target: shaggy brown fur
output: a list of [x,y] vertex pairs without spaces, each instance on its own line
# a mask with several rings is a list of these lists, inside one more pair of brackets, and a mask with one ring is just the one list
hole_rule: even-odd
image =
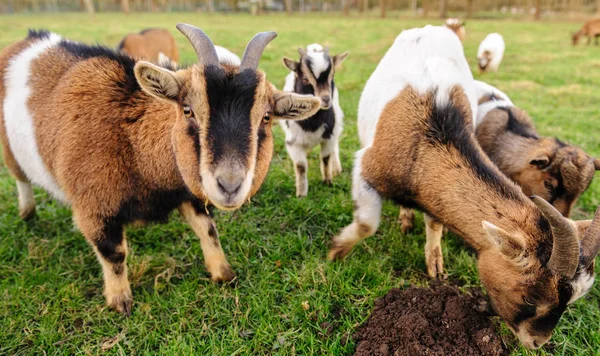
[[[436,107],[435,93],[421,95],[407,85],[384,109],[379,119],[373,144],[362,156],[358,172],[364,181],[360,187],[352,187],[361,191],[355,204],[354,221],[333,239],[329,259],[343,258],[358,241],[371,235],[377,230],[379,198],[392,200],[404,206],[417,207],[426,213],[427,233],[426,256],[428,267],[441,274],[443,263],[439,241],[443,224],[462,237],[478,251],[480,277],[486,287],[497,312],[529,347],[537,347],[548,340],[554,327],[573,293],[570,282],[546,267],[553,244],[553,234],[546,219],[541,212],[522,192],[517,185],[502,174],[479,147],[472,131],[470,105],[461,87],[453,87],[448,106]],[[571,222],[575,224],[588,226],[590,222]],[[533,299],[534,306],[526,305]]]
[[587,46],[591,43],[592,38],[596,39],[595,40],[595,45],[598,45],[598,39],[600,36],[600,19],[593,19],[586,22],[580,30],[576,33],[572,35],[572,45],[576,45],[581,37],[587,37]]
[[476,129],[476,136],[481,147],[502,172],[518,184],[526,195],[538,195],[553,204],[563,215],[568,217],[579,196],[588,188],[594,176],[595,168],[594,164],[595,160],[579,148],[553,138],[539,137],[531,120],[525,112],[515,107],[491,110],[483,119]]
[[126,35],[120,43],[118,47],[120,51],[138,59],[145,59],[157,63],[159,59],[159,53],[162,53],[172,61],[179,62],[179,51],[175,40],[168,30],[159,28],[144,29],[139,33]]
[[[234,276],[220,245],[216,229],[208,210],[211,205],[228,209],[235,209],[257,192],[267,173],[273,147],[270,118],[303,119],[315,113],[320,107],[320,99],[280,92],[267,82],[263,73],[249,69],[239,74],[237,67],[196,65],[176,72],[145,62],[136,63],[130,58],[101,47],[91,47],[73,42],[59,42],[32,61],[28,85],[31,90],[28,107],[34,122],[38,148],[47,169],[65,195],[72,208],[74,222],[93,247],[102,266],[105,284],[104,294],[109,306],[126,315],[131,313],[132,299],[125,262],[128,252],[123,230],[126,225],[140,221],[162,221],[177,207],[200,238],[207,268],[215,281],[230,281]],[[212,197],[220,197],[213,186],[207,186],[206,179],[215,180],[218,172],[222,175],[253,175],[247,192],[230,194],[228,202],[235,196],[234,203],[217,202]],[[28,182],[11,152],[3,125],[1,139],[8,168],[17,179]],[[0,53],[0,71],[5,79],[8,61],[31,43],[29,39],[8,48]],[[221,141],[227,151],[216,156],[215,145]],[[4,95],[4,80],[0,80],[0,94]],[[227,109],[236,110],[237,115],[227,116]],[[217,119],[229,126],[218,129]],[[217,101],[218,107],[211,107],[210,98]],[[236,99],[222,100],[225,94]],[[246,125],[247,131],[239,130],[240,125]],[[43,39],[46,33],[33,34]],[[227,132],[233,127],[235,135]]]

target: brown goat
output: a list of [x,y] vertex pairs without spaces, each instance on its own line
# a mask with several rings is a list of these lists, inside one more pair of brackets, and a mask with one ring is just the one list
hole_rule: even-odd
[[235,277],[220,244],[215,224],[210,211],[213,206],[226,210],[237,209],[258,191],[267,173],[273,150],[272,119],[305,119],[320,109],[320,99],[278,91],[257,68],[264,48],[277,35],[272,32],[259,33],[249,42],[240,67],[220,64],[212,42],[199,28],[179,23],[178,28],[190,41],[198,57],[198,63],[186,69],[176,71],[146,62],[136,62],[130,57],[104,47],[93,47],[67,40],[47,31],[31,31],[26,39],[4,49],[0,54],[0,100],[0,136],[6,165],[17,181],[21,217],[30,217],[36,209],[31,184],[40,185],[55,197],[72,206],[74,223],[92,246],[102,267],[105,285],[104,295],[109,306],[124,314],[130,314],[133,300],[127,276],[126,258],[128,251],[124,233],[124,226],[139,221],[164,221],[172,210],[177,209],[199,237],[207,268],[214,281],[228,281]]
[[587,46],[591,43],[592,38],[596,39],[595,40],[595,45],[598,45],[598,39],[600,36],[600,19],[593,19],[586,22],[580,30],[572,35],[572,44],[577,45],[580,38],[585,36],[587,39]]
[[137,59],[142,59],[157,63],[165,56],[176,63],[179,62],[179,53],[175,39],[168,30],[159,28],[145,29],[138,33],[126,35],[122,40],[118,46],[118,50]]
[[564,217],[548,202],[538,197],[529,198],[493,164],[477,143],[472,128],[475,98],[471,74],[459,41],[446,30],[432,27],[402,31],[369,79],[361,96],[358,113],[359,131],[363,148],[357,152],[354,165],[352,194],[354,202],[354,221],[333,238],[328,258],[337,259],[345,257],[359,241],[374,234],[378,228],[384,199],[391,200],[403,206],[418,208],[425,212],[426,232],[425,254],[428,270],[441,274],[443,260],[441,247],[442,225],[446,226],[477,250],[479,273],[494,308],[527,348],[538,348],[546,342],[567,306],[589,291],[593,285],[595,258],[600,249],[600,208],[593,221],[573,221]]
[[504,106],[503,101],[497,101],[492,96],[479,104],[492,105],[497,102],[499,106],[487,111],[478,123],[476,130],[476,138],[484,151],[502,172],[518,184],[527,196],[537,195],[548,201],[566,217],[570,215],[572,208],[580,196],[589,186],[594,176],[595,170],[600,170],[600,160],[589,156],[580,148],[561,141],[555,138],[539,137],[531,120],[525,112],[513,106]]

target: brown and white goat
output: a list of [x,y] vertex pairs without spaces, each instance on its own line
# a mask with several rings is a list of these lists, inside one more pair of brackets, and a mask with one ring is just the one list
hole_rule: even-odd
[[448,18],[445,23],[444,26],[448,28],[454,32],[457,35],[461,42],[464,42],[466,35],[465,27],[466,23],[457,18]]
[[308,192],[308,169],[307,152],[317,146],[321,145],[320,158],[320,166],[323,182],[330,185],[334,176],[342,173],[342,168],[339,153],[339,139],[343,129],[343,121],[344,115],[339,102],[339,94],[334,82],[335,71],[348,56],[348,52],[333,56],[329,55],[328,50],[317,44],[308,45],[306,50],[298,48],[301,60],[297,61],[284,57],[283,61],[285,66],[291,71],[286,78],[284,91],[318,96],[321,100],[321,109],[314,115],[302,121],[294,121],[284,120],[279,122],[286,135],[286,149],[294,164],[296,180],[296,197],[305,197]]
[[600,159],[591,157],[580,148],[563,142],[556,138],[540,137],[537,133],[532,121],[524,111],[514,106],[505,94],[483,82],[475,81],[479,101],[475,133],[478,142],[483,150],[505,175],[518,184],[526,195],[537,195],[548,201],[566,217],[570,215],[572,208],[580,196],[590,185],[596,170],[600,170]]
[[572,35],[572,45],[576,45],[581,37],[587,37],[587,46],[591,43],[592,38],[596,39],[595,40],[595,45],[598,45],[598,39],[600,36],[600,19],[593,19],[586,22],[580,30]]
[[548,340],[560,317],[568,305],[589,291],[594,281],[594,259],[600,248],[600,209],[593,221],[576,222],[563,217],[555,208],[539,197],[529,198],[493,164],[477,144],[472,128],[476,103],[471,74],[458,38],[444,27],[428,27],[403,31],[383,58],[366,84],[359,103],[359,130],[363,148],[357,152],[353,174],[354,221],[333,238],[329,258],[337,259],[345,257],[357,242],[374,234],[378,228],[383,200],[388,199],[405,206],[418,208],[426,213],[426,241],[425,254],[428,268],[442,272],[441,239],[444,224],[477,250],[480,277],[489,295],[494,308],[527,348],[538,348]]
[[0,54],[0,97],[2,101],[0,136],[6,165],[17,181],[21,216],[28,219],[36,209],[31,184],[41,186],[56,198],[72,207],[74,222],[92,246],[103,269],[106,299],[109,306],[124,314],[130,314],[133,300],[127,276],[126,258],[128,251],[123,228],[132,222],[165,220],[173,209],[177,208],[199,237],[207,268],[214,282],[232,280],[234,274],[222,250],[213,219],[208,209],[212,206],[226,210],[237,209],[258,191],[267,173],[273,150],[272,119],[303,119],[315,113],[320,107],[320,99],[277,91],[257,68],[264,48],[277,35],[273,32],[260,33],[249,42],[239,67],[220,64],[212,42],[201,29],[180,23],[177,28],[189,39],[198,57],[198,63],[186,69],[174,71],[144,61],[136,62],[130,57],[104,47],[90,46],[63,39],[59,35],[45,31],[31,31],[26,39],[4,49]]
[[138,33],[134,33],[126,35],[119,44],[117,48],[118,50],[135,58],[146,60],[157,63],[166,59],[170,60],[176,63],[179,61],[179,53],[175,39],[168,30],[160,28],[147,28]]

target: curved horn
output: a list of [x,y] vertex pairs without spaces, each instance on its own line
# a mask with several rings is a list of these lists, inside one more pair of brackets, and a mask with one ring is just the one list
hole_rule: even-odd
[[241,64],[239,70],[240,72],[246,69],[256,70],[263,52],[267,45],[277,36],[277,32],[261,32],[256,35],[251,39],[246,48],[242,58]]
[[204,65],[219,65],[218,57],[213,43],[209,37],[199,28],[188,24],[181,23],[176,25],[176,27],[181,33],[187,37],[193,47],[198,59],[198,62]]
[[596,212],[591,224],[587,229],[581,241],[582,253],[582,259],[583,265],[586,269],[592,264],[596,256],[600,251],[600,206]]
[[572,278],[576,272],[579,265],[579,257],[580,249],[579,243],[575,229],[569,221],[563,217],[561,213],[548,202],[539,196],[531,196],[532,200],[550,224],[553,237],[553,245],[551,255],[547,265],[554,273],[568,278]]
[[595,168],[596,170],[600,170],[600,159],[598,158],[597,157],[594,161]]

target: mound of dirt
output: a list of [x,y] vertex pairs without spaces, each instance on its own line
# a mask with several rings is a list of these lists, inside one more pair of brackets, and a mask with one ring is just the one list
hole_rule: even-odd
[[393,289],[375,302],[375,308],[368,319],[353,336],[357,346],[356,355],[462,355],[492,355],[496,356],[508,354],[489,317],[489,306],[480,289],[472,289],[469,294],[463,294],[455,287],[435,283],[431,288],[422,288],[412,287],[404,290]]

